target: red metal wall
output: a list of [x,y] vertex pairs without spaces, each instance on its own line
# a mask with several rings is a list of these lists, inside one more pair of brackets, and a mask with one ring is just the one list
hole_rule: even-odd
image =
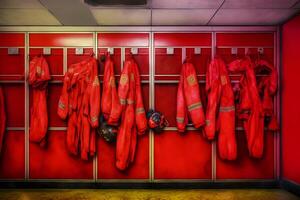
[[[151,136],[147,134],[139,137],[137,154],[133,166],[124,172],[118,171],[115,166],[115,145],[106,143],[103,139],[98,138],[97,143],[98,154],[96,160],[84,161],[69,155],[65,146],[66,123],[59,119],[56,113],[58,100],[61,90],[64,71],[64,63],[68,65],[86,58],[93,50],[95,44],[93,33],[29,33],[29,58],[43,53],[43,47],[51,47],[51,55],[45,56],[49,64],[52,78],[48,88],[48,105],[49,119],[48,146],[44,149],[35,144],[29,144],[29,156],[28,165],[29,179],[83,179],[92,180],[96,178],[103,181],[110,180],[129,179],[149,181],[152,169],[154,179],[181,179],[186,180],[197,179],[201,180],[226,179],[274,179],[274,138],[273,133],[265,133],[265,156],[259,160],[249,158],[247,149],[245,136],[243,131],[237,131],[238,148],[239,154],[238,159],[233,162],[224,162],[218,158],[217,150],[214,144],[205,140],[199,131],[190,130],[183,134],[179,134],[176,130],[176,103],[177,83],[183,58],[182,53],[192,56],[200,82],[202,102],[206,105],[205,82],[206,69],[212,57],[212,33],[154,33],[154,92],[154,107],[165,114],[170,123],[169,129],[153,136],[153,147],[151,140]],[[0,163],[0,179],[25,179],[25,96],[24,73],[25,66],[24,47],[25,33],[0,33],[0,83],[4,88],[8,121],[7,126],[21,129],[7,131]],[[96,52],[99,58],[106,52],[108,47],[114,47],[114,52],[113,56],[117,80],[121,72],[123,52],[127,58],[132,47],[138,47],[138,54],[134,56],[139,66],[143,82],[142,87],[143,97],[146,110],[148,110],[151,96],[149,87],[150,51],[149,33],[98,33],[97,38],[98,47]],[[273,33],[216,33],[216,54],[222,57],[227,62],[245,54],[245,47],[253,53],[257,53],[257,47],[264,47],[264,56],[273,63],[274,55],[274,38]],[[19,55],[7,55],[7,47],[19,47]],[[75,47],[84,48],[84,55],[75,54]],[[168,55],[165,47],[174,47],[174,54]],[[238,47],[238,55],[231,55],[231,47]],[[103,63],[99,61],[100,80],[103,75]],[[201,47],[201,54],[194,55],[194,47]],[[29,104],[31,105],[31,95],[29,95]]]
[[300,17],[299,15],[289,21],[283,26],[282,33],[282,102],[282,117],[281,115],[282,123],[282,176],[283,178],[300,184],[300,156],[299,145],[300,137],[299,130],[300,108],[299,103],[300,99],[299,88],[300,61],[299,57],[300,35]]

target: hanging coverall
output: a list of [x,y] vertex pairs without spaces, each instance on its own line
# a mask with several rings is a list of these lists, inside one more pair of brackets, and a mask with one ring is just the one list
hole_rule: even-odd
[[64,83],[58,106],[58,115],[63,119],[68,118],[67,139],[67,146],[70,153],[74,155],[78,155],[79,149],[82,160],[87,160],[90,156],[94,156],[96,149],[96,135],[95,128],[97,128],[99,124],[100,102],[100,86],[98,77],[97,60],[91,57],[83,61],[70,66],[67,73],[65,74]]
[[191,58],[188,56],[182,66],[179,84],[177,94],[177,112],[176,116],[177,126],[179,132],[184,132],[185,128],[188,123],[188,118],[190,118],[195,128],[198,128],[205,125],[205,118],[201,101],[200,96],[200,91],[195,69],[191,62]]
[[269,73],[265,76],[259,77],[257,81],[258,83],[258,88],[260,95],[264,114],[265,118],[267,121],[267,129],[273,131],[279,130],[278,129],[278,125],[276,117],[274,113],[273,99],[276,94],[277,91],[278,77],[277,71],[274,66],[269,63],[265,60],[263,60],[259,59],[255,64],[255,71],[256,73],[260,73],[260,71],[265,71],[265,70]]
[[121,108],[121,124],[118,133],[117,137],[116,150],[116,167],[120,170],[125,170],[134,160],[135,153],[136,149],[137,139],[137,134],[141,135],[144,134],[147,128],[147,121],[142,98],[140,78],[138,67],[132,57],[129,57],[125,62],[120,79],[118,91],[118,95],[120,100]]
[[106,54],[104,73],[103,82],[103,88],[101,104],[101,109],[104,117],[108,125],[117,125],[118,123],[118,118],[120,115],[121,110],[121,106],[118,95],[116,87],[113,62],[111,58],[109,53]]
[[4,140],[4,136],[6,129],[6,114],[5,109],[4,94],[3,89],[0,85],[0,155],[2,151],[2,148]]
[[254,64],[248,56],[243,59],[238,59],[230,63],[228,70],[232,72],[241,72],[242,74],[239,85],[240,86],[239,99],[239,103],[237,107],[238,117],[243,120],[243,124],[245,131],[247,139],[249,154],[252,157],[257,158],[261,158],[263,154],[264,140],[264,118],[262,106],[259,95],[256,83],[256,77],[254,71]]
[[29,83],[32,87],[32,91],[33,99],[31,110],[30,127],[30,141],[32,142],[39,143],[43,147],[46,143],[46,135],[48,127],[47,99],[46,101],[47,89],[48,81],[50,80],[50,76],[48,64],[43,56],[35,57],[30,62],[28,79]]
[[218,144],[219,154],[221,159],[228,160],[235,160],[237,156],[237,147],[235,133],[235,113],[234,96],[233,91],[226,67],[225,63],[221,59],[217,58],[217,59],[212,60],[207,70],[206,77],[206,89],[208,96],[208,102],[206,112],[206,125],[204,130],[204,134],[207,139],[214,140],[216,131],[220,132],[219,133],[218,138]]

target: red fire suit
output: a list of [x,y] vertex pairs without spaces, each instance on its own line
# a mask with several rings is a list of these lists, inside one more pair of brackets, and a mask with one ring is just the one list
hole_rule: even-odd
[[46,135],[48,127],[47,101],[46,100],[47,88],[48,82],[50,79],[49,67],[44,57],[40,56],[41,57],[34,57],[30,64],[29,71],[29,75],[28,79],[29,83],[32,87],[33,101],[31,110],[30,129],[30,141],[38,143],[42,146],[44,146],[46,141]]
[[273,97],[274,97],[277,91],[277,87],[278,77],[277,72],[273,65],[264,60],[258,60],[256,63],[255,67],[255,71],[259,73],[260,71],[264,71],[264,70],[268,72],[268,75],[266,76],[259,77],[257,81],[258,81],[258,89],[260,93],[261,100],[264,114],[265,118],[268,119],[268,124],[267,128],[270,130],[274,131],[278,130],[278,125],[276,117],[274,113],[273,101]]
[[109,54],[107,54],[106,57],[104,73],[103,84],[103,88],[101,104],[101,109],[105,119],[109,125],[117,125],[118,121],[118,117],[120,116],[121,109],[121,105],[119,99],[116,87],[114,73],[113,62],[111,59]]
[[64,78],[64,83],[58,106],[58,114],[62,119],[66,119],[68,116],[67,142],[67,146],[70,153],[77,155],[80,147],[81,159],[87,160],[89,156],[93,156],[96,152],[95,139],[96,141],[95,129],[99,124],[98,120],[100,111],[100,87],[99,83],[96,58],[89,58],[81,62],[70,66]]
[[0,155],[2,151],[3,140],[4,142],[4,137],[6,126],[6,115],[5,108],[4,97],[4,93],[2,88],[0,85]]
[[234,61],[229,64],[229,71],[237,72],[241,72],[242,76],[240,80],[240,85],[239,104],[237,108],[238,110],[238,116],[243,120],[243,124],[245,131],[248,145],[249,155],[255,158],[261,158],[263,154],[264,138],[264,118],[262,106],[259,96],[258,90],[256,84],[256,77],[254,71],[254,64],[248,56],[243,59],[239,59]]
[[120,80],[118,91],[118,95],[122,106],[121,109],[121,124],[118,133],[117,137],[116,152],[116,167],[121,170],[125,170],[134,159],[136,149],[137,139],[137,134],[144,134],[147,128],[147,123],[146,116],[142,99],[140,77],[138,70],[138,67],[133,58],[129,58],[129,59],[125,61],[124,67],[121,75]]
[[235,110],[233,89],[232,88],[225,64],[221,59],[215,59],[211,61],[211,62],[207,70],[206,79],[206,90],[208,94],[208,102],[206,112],[206,124],[204,134],[209,140],[214,139],[216,131],[219,131],[218,140],[218,144],[219,154],[222,159],[228,160],[232,160],[236,159],[237,153],[237,147],[235,135]]
[[200,96],[200,91],[195,69],[193,65],[190,61],[190,58],[187,58],[182,67],[178,88],[177,95],[177,113],[176,117],[178,132],[184,132],[185,128],[188,123],[188,117],[190,118],[195,128],[198,128],[205,124],[205,118],[201,101]]

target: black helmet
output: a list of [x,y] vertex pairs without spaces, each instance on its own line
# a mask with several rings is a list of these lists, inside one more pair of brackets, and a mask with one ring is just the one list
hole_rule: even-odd
[[100,125],[97,129],[97,133],[102,137],[108,142],[111,143],[116,141],[117,129],[117,127],[115,126],[108,125],[105,120],[102,114],[100,117]]

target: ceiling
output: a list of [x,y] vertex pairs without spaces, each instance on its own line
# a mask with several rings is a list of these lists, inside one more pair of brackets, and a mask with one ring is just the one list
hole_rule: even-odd
[[99,6],[95,7],[84,4],[84,0],[0,0],[0,25],[4,26],[15,25],[34,25],[41,26],[45,25],[86,26],[101,26],[124,25],[128,26],[135,25],[147,26],[152,25],[234,25],[276,25],[285,21],[300,11],[300,0],[148,0],[146,5],[140,6]]

